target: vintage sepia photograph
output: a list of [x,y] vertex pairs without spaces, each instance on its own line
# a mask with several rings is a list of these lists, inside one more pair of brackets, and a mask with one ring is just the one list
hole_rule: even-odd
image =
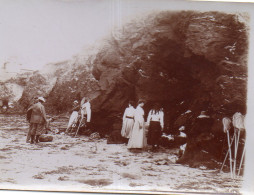
[[251,87],[253,82],[250,62],[252,45],[251,36],[254,3],[226,3],[159,0],[0,0],[0,174],[0,190],[75,192],[102,193],[150,193],[165,194],[180,193],[251,194],[253,180],[253,168],[245,168],[253,163],[253,133],[248,133],[253,125],[251,117],[253,108]]

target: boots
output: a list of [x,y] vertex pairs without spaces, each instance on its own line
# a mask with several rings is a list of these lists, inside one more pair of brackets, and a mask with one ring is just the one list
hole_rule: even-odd
[[38,143],[39,141],[39,135],[36,135],[36,137],[35,142]]
[[34,144],[35,135],[31,135],[31,142],[29,143]]

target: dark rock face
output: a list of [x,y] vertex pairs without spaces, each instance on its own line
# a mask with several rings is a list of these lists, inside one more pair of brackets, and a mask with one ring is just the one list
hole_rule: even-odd
[[[94,62],[93,73],[98,82],[101,91],[101,95],[93,101],[95,105],[108,111],[121,111],[126,106],[126,102],[131,99],[137,100],[140,98],[144,99],[148,102],[147,107],[149,109],[149,103],[154,102],[161,102],[166,111],[168,110],[176,117],[182,113],[181,106],[191,110],[197,114],[203,109],[210,109],[212,113],[221,114],[231,114],[238,109],[245,113],[246,91],[246,82],[247,68],[242,56],[246,54],[247,46],[247,37],[244,24],[240,23],[235,15],[230,15],[214,12],[205,13],[185,12],[175,13],[167,12],[163,12],[147,18],[143,21],[127,24],[121,38],[117,39],[113,37],[109,40],[107,45],[98,53]],[[181,102],[186,102],[185,105],[180,105]],[[233,108],[231,112],[227,108]]]
[[[247,71],[246,56],[248,48],[247,32],[245,24],[241,23],[235,15],[213,12],[200,13],[194,12],[163,12],[148,17],[143,20],[127,24],[120,38],[111,37],[108,42],[97,55],[93,67],[93,74],[97,80],[101,93],[92,103],[102,116],[96,118],[101,121],[110,121],[107,125],[110,129],[115,130],[110,124],[121,124],[120,116],[127,104],[128,100],[137,100],[141,98],[146,100],[145,110],[147,114],[154,102],[160,102],[165,111],[165,119],[166,127],[165,132],[177,134],[179,126],[185,126],[187,132],[192,129],[196,118],[202,110],[206,110],[214,121],[210,126],[208,131],[189,142],[186,155],[190,157],[194,151],[200,151],[211,142],[221,152],[223,137],[221,119],[225,116],[231,117],[235,112],[239,111],[245,114],[246,110],[246,93]],[[185,118],[182,114],[188,110],[192,111]],[[208,148],[208,152],[218,156],[215,151]],[[190,141],[193,136],[189,135]],[[199,145],[195,145],[198,140]]]
[[55,79],[50,79],[46,76],[41,74],[38,72],[34,72],[27,80],[27,84],[24,90],[21,98],[19,102],[22,106],[26,109],[30,106],[32,101],[34,97],[45,96],[47,96],[52,89],[55,83]]

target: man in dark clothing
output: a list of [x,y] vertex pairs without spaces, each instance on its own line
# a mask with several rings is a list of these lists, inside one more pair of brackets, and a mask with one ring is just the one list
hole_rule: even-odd
[[[31,130],[30,132],[31,136],[31,144],[33,144],[35,139],[36,143],[38,143],[39,137],[42,133],[43,135],[43,130],[44,130],[47,119],[46,118],[45,108],[44,108],[43,104],[45,101],[46,100],[42,97],[39,97],[38,99],[38,103],[35,104],[31,106],[28,110],[28,113],[31,109],[31,116],[30,120]],[[36,140],[35,137],[36,135]]]
[[192,128],[191,128],[189,132],[187,132],[187,136],[190,137],[196,137],[201,134],[204,133],[209,133],[210,130],[213,123],[213,119],[208,116],[205,111],[201,111],[200,115],[197,117]]
[[32,103],[29,105],[26,117],[28,122],[29,122],[29,130],[27,134],[26,143],[29,143],[31,138],[31,128],[32,126],[30,122],[31,119],[32,109],[30,109],[34,104],[38,103],[38,97],[34,97],[32,100]]

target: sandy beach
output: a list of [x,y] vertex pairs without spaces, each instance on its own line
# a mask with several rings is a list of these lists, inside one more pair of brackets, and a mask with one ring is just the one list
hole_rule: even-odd
[[[234,182],[230,177],[230,173],[221,172],[217,169],[210,170],[205,167],[193,168],[175,163],[177,157],[178,149],[161,148],[156,152],[152,152],[148,150],[140,152],[129,152],[125,144],[107,144],[106,138],[96,139],[92,139],[85,136],[81,136],[74,138],[67,135],[59,134],[52,134],[55,139],[51,142],[43,142],[36,144],[26,143],[26,135],[28,128],[28,124],[25,120],[25,116],[9,115],[0,115],[1,120],[0,135],[1,139],[0,148],[0,167],[1,171],[0,184],[1,189],[43,190],[64,191],[106,191],[110,192],[115,191],[162,191],[167,192],[171,191],[206,192],[239,192],[242,181],[242,177],[238,177]],[[56,129],[67,124],[67,119],[63,119],[52,122],[52,129]]]

